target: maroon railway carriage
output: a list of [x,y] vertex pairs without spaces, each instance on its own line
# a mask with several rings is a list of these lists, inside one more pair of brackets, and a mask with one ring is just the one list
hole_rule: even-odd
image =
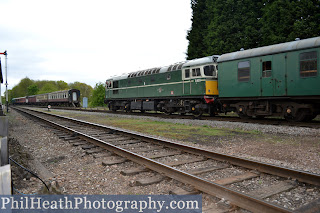
[[69,90],[59,91],[48,93],[42,94],[23,97],[15,98],[12,99],[12,104],[19,105],[40,105],[44,106],[48,105],[57,106],[70,106],[79,107],[80,105],[80,91],[76,89],[71,89]]

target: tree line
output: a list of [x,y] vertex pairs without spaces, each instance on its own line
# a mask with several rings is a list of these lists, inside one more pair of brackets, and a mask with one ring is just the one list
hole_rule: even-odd
[[257,0],[253,1],[249,0],[191,0],[192,13],[192,26],[187,35],[189,42],[187,53],[187,59],[193,59],[215,54],[219,55],[240,50],[241,48],[248,49],[285,42],[293,41],[297,38],[303,39],[308,38],[315,37],[320,35],[320,0]]
[[[76,89],[80,90],[80,101],[83,97],[87,97],[89,102],[89,106],[93,107],[98,106],[104,106],[104,83],[97,83],[94,88],[84,83],[79,82],[69,83],[69,84],[61,80],[57,81],[47,80],[33,80],[25,77],[15,86],[10,90],[8,90],[8,98],[9,102],[14,98],[48,93],[52,92],[65,90],[72,89]],[[6,103],[3,96],[2,103]]]

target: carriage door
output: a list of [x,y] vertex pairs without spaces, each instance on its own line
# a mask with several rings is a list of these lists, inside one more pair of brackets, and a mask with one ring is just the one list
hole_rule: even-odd
[[73,103],[75,101],[77,101],[77,94],[78,93],[74,92],[72,94],[72,99]]
[[183,85],[183,94],[191,94],[191,81],[190,77],[191,77],[190,69],[185,69],[185,71],[184,69],[182,73]]
[[261,96],[273,96],[274,94],[274,83],[272,65],[272,56],[265,56],[267,57],[262,57],[260,61],[261,73]]

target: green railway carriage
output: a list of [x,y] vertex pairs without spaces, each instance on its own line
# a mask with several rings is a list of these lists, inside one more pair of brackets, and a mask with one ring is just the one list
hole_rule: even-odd
[[198,115],[204,112],[208,112],[212,114],[216,111],[215,97],[218,97],[217,82],[217,60],[218,56],[211,56],[203,58],[175,64],[169,66],[150,69],[130,73],[122,76],[111,78],[106,81],[106,93],[105,102],[112,111],[121,110],[129,111],[134,110],[140,110],[161,111],[169,114],[174,112],[183,113],[191,112]]
[[226,112],[232,110],[237,112],[240,117],[261,117],[274,115],[279,116],[284,116],[286,119],[295,121],[310,120],[317,116],[320,112],[320,77],[319,73],[320,41],[320,36],[313,38],[301,40],[252,49],[230,53],[222,55],[218,60],[219,68],[219,98],[222,103]]

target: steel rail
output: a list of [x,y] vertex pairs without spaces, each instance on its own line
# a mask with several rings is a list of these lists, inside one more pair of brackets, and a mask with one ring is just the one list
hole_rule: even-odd
[[320,186],[320,175],[318,174],[308,172],[270,164],[247,159],[243,158],[210,151],[200,148],[190,146],[179,143],[157,138],[156,137],[148,136],[134,132],[117,128],[89,122],[63,116],[57,115],[53,115],[48,113],[35,110],[28,109],[28,110],[65,119],[80,123],[89,125],[104,129],[108,129],[138,139],[167,146],[168,147],[182,150],[189,153],[205,156],[212,159],[220,161],[226,161],[232,164],[265,173],[276,175],[281,177],[299,180],[301,182],[308,183],[313,185]]
[[[59,129],[67,131],[80,138],[91,142],[116,154],[146,167],[152,170],[176,180],[193,186],[197,189],[203,192],[222,198],[222,197],[228,200],[233,204],[250,211],[262,213],[274,213],[281,212],[283,213],[294,212],[286,208],[272,204],[245,194],[212,182],[203,179],[196,176],[171,167],[140,155],[116,146],[112,144],[106,142],[102,140],[80,132],[41,117],[36,115],[33,115],[23,110],[17,109],[23,112],[33,116],[53,126],[58,127]],[[75,119],[78,123],[80,121]],[[43,113],[49,115],[51,114]],[[60,116],[63,118],[65,116]]]

